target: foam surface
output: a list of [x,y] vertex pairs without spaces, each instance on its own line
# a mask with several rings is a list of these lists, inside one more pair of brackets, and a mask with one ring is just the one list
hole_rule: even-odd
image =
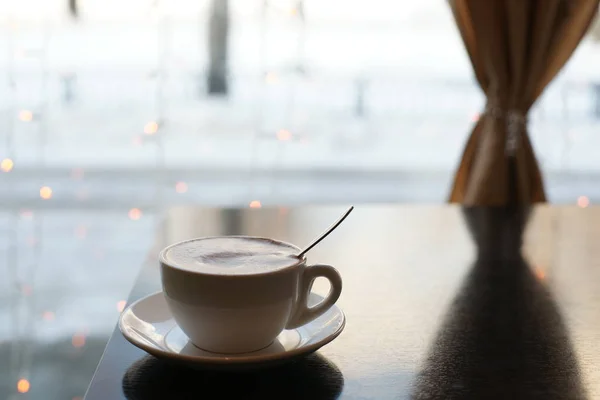
[[266,239],[257,239],[234,237],[225,237],[221,238],[211,238],[189,241],[170,248],[164,256],[167,263],[178,267],[212,273],[233,275],[238,274],[258,273],[275,270],[287,267],[297,263],[299,259],[294,255],[298,252],[296,248],[280,243]]

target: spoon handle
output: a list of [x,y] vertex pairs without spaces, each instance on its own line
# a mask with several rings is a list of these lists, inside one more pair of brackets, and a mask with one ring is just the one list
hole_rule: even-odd
[[352,211],[354,208],[354,206],[350,206],[346,212],[330,227],[318,237],[310,244],[301,251],[296,257],[301,257],[320,242],[326,237],[341,224]]

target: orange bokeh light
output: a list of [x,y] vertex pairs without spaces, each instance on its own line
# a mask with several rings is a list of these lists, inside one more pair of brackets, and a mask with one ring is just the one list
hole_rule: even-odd
[[13,160],[9,158],[4,158],[0,163],[0,169],[5,172],[8,172],[12,170],[14,166],[14,164]]
[[17,391],[20,393],[26,393],[29,391],[30,387],[30,382],[26,379],[21,378],[17,383]]
[[590,202],[588,197],[586,196],[581,196],[577,199],[577,203],[578,207],[585,208],[589,206]]
[[277,132],[277,139],[281,141],[289,141],[292,137],[292,135],[290,131],[283,129],[282,129]]
[[72,339],[72,343],[73,347],[78,348],[80,348],[84,346],[86,342],[86,339],[84,334],[82,333],[77,333],[73,335]]
[[544,270],[540,267],[536,267],[534,271],[535,276],[540,280],[544,280],[546,276],[546,274]]
[[41,198],[46,200],[51,198],[52,196],[52,190],[51,188],[47,186],[42,186],[44,187],[40,188],[40,196]]
[[42,318],[46,321],[51,321],[55,319],[55,315],[53,312],[49,311],[45,311],[42,315]]
[[117,309],[120,313],[121,312],[125,309],[126,304],[126,300],[121,300],[117,302]]
[[184,182],[177,182],[175,186],[175,189],[177,193],[186,193],[188,190],[188,185]]
[[132,208],[131,210],[130,208],[128,215],[131,220],[138,220],[140,219],[142,215],[142,211],[140,209],[136,208]]
[[25,122],[29,122],[33,120],[33,112],[29,110],[21,110],[18,115],[18,117],[21,121]]
[[261,202],[257,200],[254,200],[250,202],[249,205],[250,208],[260,208],[262,207]]
[[144,126],[144,133],[148,135],[152,135],[156,133],[157,132],[159,127],[157,122],[153,121],[149,122]]

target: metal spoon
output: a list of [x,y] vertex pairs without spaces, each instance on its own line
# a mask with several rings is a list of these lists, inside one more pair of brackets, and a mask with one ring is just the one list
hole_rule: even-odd
[[346,212],[330,227],[299,253],[296,257],[301,257],[320,242],[326,237],[341,224],[352,211],[354,208],[354,206],[350,206]]

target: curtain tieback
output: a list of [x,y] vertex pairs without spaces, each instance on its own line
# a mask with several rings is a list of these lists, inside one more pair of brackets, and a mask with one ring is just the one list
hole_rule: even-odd
[[520,137],[527,124],[527,119],[526,115],[519,111],[514,109],[510,109],[506,111],[497,106],[487,104],[485,112],[496,119],[501,119],[505,120],[507,132],[506,144],[505,145],[505,153],[509,156],[514,156],[518,147]]

